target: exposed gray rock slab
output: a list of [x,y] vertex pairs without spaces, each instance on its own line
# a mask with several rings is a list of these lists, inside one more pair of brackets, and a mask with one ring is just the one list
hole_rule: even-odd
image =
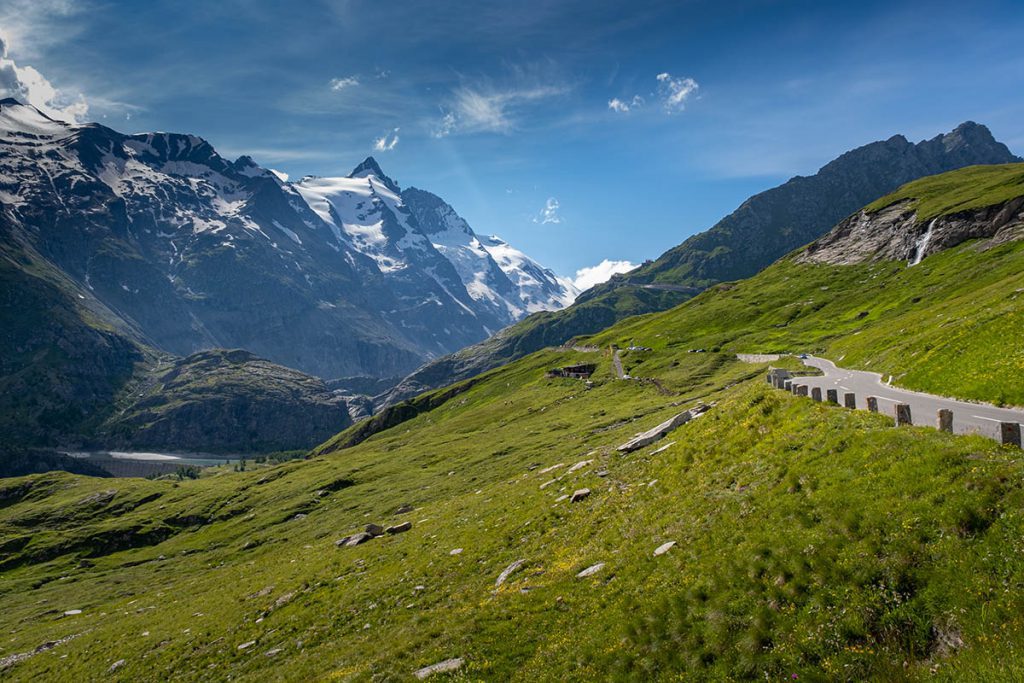
[[663,438],[671,432],[707,410],[707,406],[700,406],[680,413],[651,429],[637,435],[629,441],[619,446],[617,450],[624,453],[635,451],[651,444]]
[[453,672],[461,668],[464,664],[463,658],[451,658],[420,669],[414,672],[414,676],[419,680],[423,680],[435,674]]

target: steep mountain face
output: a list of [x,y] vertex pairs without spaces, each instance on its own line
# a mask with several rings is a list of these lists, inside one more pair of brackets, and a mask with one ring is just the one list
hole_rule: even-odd
[[[829,233],[812,243],[797,257],[797,261],[837,264],[850,264],[881,260],[904,260],[915,266],[929,256],[973,239],[985,240],[976,245],[984,249],[1024,236],[1024,164],[969,168],[921,180],[902,189],[894,196],[886,197],[842,221]],[[955,193],[955,199],[945,205],[927,206],[927,198],[937,190],[949,193],[949,188],[968,188]]]
[[240,347],[282,364],[327,378],[359,375],[388,376],[404,373],[427,360],[480,340],[510,320],[471,296],[454,265],[434,247],[400,197],[399,188],[370,158],[347,177],[286,183],[245,157],[229,163],[200,137],[166,133],[124,135],[98,124],[70,125],[50,119],[34,108],[10,99],[0,102],[0,202],[4,210],[0,240],[19,249],[29,248],[105,305],[154,347],[180,356],[211,347]]
[[416,217],[421,227],[436,249],[454,265],[469,294],[481,305],[492,307],[497,315],[503,319],[504,326],[515,322],[528,314],[546,310],[555,310],[569,306],[579,293],[571,281],[557,276],[496,236],[479,238],[466,221],[449,205],[436,195],[416,188],[410,188],[402,192],[402,198]]
[[692,237],[651,262],[583,292],[572,305],[561,311],[536,315],[479,344],[431,362],[408,377],[381,401],[389,403],[407,398],[412,393],[469,377],[550,345],[564,343],[575,336],[591,334],[625,317],[667,309],[696,295],[712,284],[751,276],[785,254],[823,235],[843,218],[877,198],[917,178],[978,164],[1005,164],[1020,161],[982,125],[968,121],[946,134],[915,144],[899,135],[852,150],[825,165],[814,176],[794,178],[781,185],[752,197],[710,229]]

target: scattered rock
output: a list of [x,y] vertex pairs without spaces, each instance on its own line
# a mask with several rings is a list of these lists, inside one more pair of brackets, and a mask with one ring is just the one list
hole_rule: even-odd
[[461,548],[455,548],[451,550],[449,554],[453,556],[456,555],[460,554],[463,552],[463,548],[459,547]]
[[413,506],[408,504],[404,504],[397,508],[394,514],[399,515],[408,513],[414,510]]
[[599,477],[603,478],[608,476],[610,471],[606,470],[600,470],[595,474]]
[[292,521],[299,521],[304,519],[307,518],[307,514],[303,513],[297,513],[292,519]]
[[112,673],[120,668],[125,665],[126,661],[127,660],[121,659],[114,662],[108,669],[108,673]]
[[552,479],[540,485],[540,489],[543,489],[552,484],[556,483],[559,480],[555,479]]
[[63,616],[73,616],[77,615],[82,614],[82,610],[80,609],[71,609],[71,610],[64,611]]
[[265,657],[273,657],[282,652],[284,648],[272,648],[265,653]]
[[353,547],[371,540],[375,536],[365,532],[360,532],[349,537],[345,544],[346,547]]
[[654,556],[659,556],[667,553],[670,549],[676,545],[676,541],[670,541],[663,544],[656,548],[654,552]]
[[407,521],[400,524],[387,527],[385,530],[387,534],[396,534],[403,533],[411,529],[413,523]]
[[565,465],[562,463],[557,464],[553,465],[543,469],[539,470],[538,474],[546,474]]
[[659,454],[663,452],[675,444],[677,442],[670,442],[652,451],[650,455],[655,455]]
[[568,469],[567,473],[575,472],[592,463],[594,461],[589,459],[588,460],[584,460],[577,463]]
[[575,491],[570,498],[570,502],[573,503],[581,501],[586,498],[591,494],[591,490],[588,488],[584,488]]
[[504,570],[500,574],[497,578],[495,583],[495,587],[499,587],[506,581],[509,576],[521,568],[525,564],[525,560],[521,559],[512,563]]
[[577,578],[584,578],[589,577],[595,574],[601,570],[605,565],[606,563],[600,562],[589,567],[581,571],[577,574]]
[[420,669],[414,672],[414,676],[419,680],[423,680],[437,673],[445,673],[457,671],[465,664],[463,658],[452,658]]
[[379,536],[385,533],[385,528],[377,524],[371,523],[366,525],[364,532],[372,536]]
[[244,650],[256,644],[257,641],[253,640],[254,641],[248,641],[237,646],[238,651],[239,650]]
[[564,494],[555,499],[555,503],[560,502],[568,498],[569,498],[569,494]]
[[619,446],[617,450],[624,453],[632,452],[658,441],[677,428],[710,409],[707,405],[702,404],[689,410],[680,413],[651,429],[638,434],[631,440]]
[[344,547],[351,538],[351,536],[346,536],[342,538],[335,541],[335,547]]

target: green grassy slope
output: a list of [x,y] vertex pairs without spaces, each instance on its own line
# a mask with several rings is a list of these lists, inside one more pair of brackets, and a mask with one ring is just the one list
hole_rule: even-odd
[[[1023,530],[1018,456],[980,438],[949,437],[927,429],[892,429],[885,418],[816,405],[751,382],[727,390],[711,413],[678,431],[667,451],[621,457],[607,448],[672,412],[654,387],[612,381],[586,393],[567,381],[530,381],[543,366],[523,364],[517,391],[481,386],[465,394],[466,404],[448,406],[337,455],[260,471],[183,482],[101,481],[54,475],[6,482],[0,515],[6,556],[0,589],[5,637],[1,657],[75,634],[76,638],[5,671],[10,680],[96,678],[121,659],[115,678],[126,680],[211,680],[405,680],[414,669],[451,656],[464,657],[471,679],[591,680],[614,676],[643,680],[687,670],[705,677],[737,677],[928,676],[932,666],[956,667],[993,634],[1014,639],[1022,603],[1019,593],[1002,588],[1024,580],[1015,540]],[[371,520],[390,522],[399,503],[414,504],[411,532],[337,550],[332,541]],[[717,355],[716,384],[750,370]],[[585,485],[595,492],[582,503],[555,502],[559,496]],[[502,587],[494,587],[499,572],[519,559],[525,563]],[[601,561],[606,566],[591,578],[576,579],[577,572]],[[670,539],[679,545],[660,558],[652,550]],[[567,476],[567,466],[585,458],[596,462]]]
[[989,166],[973,166],[947,173],[923,178],[905,185],[898,190],[871,203],[865,209],[870,212],[876,212],[901,200],[911,200],[910,208],[917,212],[919,221],[929,220],[938,216],[1000,204],[1024,194],[1024,163]]
[[[812,403],[766,387],[761,366],[737,362],[732,351],[824,349],[862,367],[892,368],[903,380],[959,395],[967,372],[944,362],[955,355],[978,371],[995,372],[994,339],[1016,359],[1021,329],[1016,294],[1024,252],[1018,243],[979,253],[968,243],[908,269],[900,264],[840,267],[779,264],[751,281],[717,288],[668,313],[628,320],[595,340],[602,343],[637,341],[654,351],[624,354],[627,370],[659,382],[613,380],[609,352],[541,352],[506,366],[349,449],[326,445],[318,457],[248,472],[217,472],[195,481],[93,480],[59,473],[4,481],[0,491],[0,659],[73,635],[77,637],[5,669],[10,680],[97,678],[120,660],[112,679],[138,680],[408,680],[415,669],[451,657],[465,658],[462,676],[472,680],[719,679],[915,679],[1024,676],[1024,664],[1010,655],[1024,644],[1021,454],[979,437],[950,436],[925,428],[894,428],[886,417]],[[714,409],[660,443],[624,457],[613,447],[698,401],[716,402]],[[389,524],[409,520],[413,529],[350,549],[333,543],[370,522]],[[547,368],[572,362],[596,362],[595,387],[543,376]],[[1002,390],[1012,403],[1022,390],[1013,376],[973,388],[974,393]],[[559,498],[584,486],[593,494],[575,505]],[[494,584],[501,571],[520,559],[523,563],[500,588]],[[678,544],[659,558],[652,551],[669,540]],[[575,576],[597,562],[605,565],[591,577]],[[686,353],[698,345],[721,352]],[[934,347],[913,354],[910,343]]]
[[[972,242],[931,256],[910,269],[902,261],[844,266],[802,264],[786,258],[749,280],[720,285],[668,312],[632,318],[592,338],[587,343],[628,345],[631,341],[666,351],[704,348],[735,352],[807,351],[825,355],[843,365],[893,375],[895,383],[908,388],[1009,405],[1024,405],[1024,334],[1024,242],[1010,242],[980,253]],[[635,372],[642,375],[657,373],[658,362],[634,353]]]

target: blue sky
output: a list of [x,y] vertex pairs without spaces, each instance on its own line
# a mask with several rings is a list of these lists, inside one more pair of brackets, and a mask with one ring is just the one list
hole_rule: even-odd
[[900,133],[915,141],[944,132],[969,119],[984,123],[1018,155],[1024,148],[1024,2],[786,2],[779,0],[665,2],[580,0],[437,2],[311,0],[307,2],[197,1],[1,0],[0,34],[8,53],[0,62],[0,89],[6,69],[71,114],[128,132],[163,130],[195,133],[209,140],[227,157],[249,154],[262,164],[295,176],[344,174],[370,153],[399,184],[431,190],[446,199],[481,233],[497,233],[562,275],[608,259],[641,262],[710,226],[749,196],[798,174],[808,174],[849,148]]

